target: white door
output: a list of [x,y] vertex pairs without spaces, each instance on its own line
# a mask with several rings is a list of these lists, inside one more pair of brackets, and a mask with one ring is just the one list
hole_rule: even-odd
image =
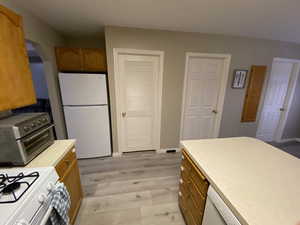
[[106,74],[84,74],[60,73],[59,76],[60,86],[62,98],[63,105],[100,105],[107,104],[107,95]]
[[119,81],[119,111],[120,126],[121,142],[120,147],[122,152],[136,151],[158,149],[158,143],[160,126],[159,122],[160,114],[160,76],[160,56],[131,55],[121,54],[118,55]]
[[77,154],[78,158],[89,158],[107,156],[111,155],[110,128],[109,127],[109,118],[108,105],[102,106],[81,106],[71,107],[65,106],[64,109],[68,138],[76,139],[76,146]]
[[257,138],[266,141],[274,141],[275,137],[281,117],[282,113],[284,112],[286,97],[293,71],[294,63],[285,61],[274,61],[272,67],[271,75],[269,81],[263,108],[261,116],[257,133]]
[[[225,76],[224,69],[224,59],[218,58],[209,58],[199,57],[189,57],[187,61],[185,94],[183,114],[183,119],[181,139],[185,140],[190,139],[200,139],[216,137],[216,118],[222,109],[218,109],[219,102],[222,101],[220,97],[223,76]],[[226,86],[226,81],[224,85]]]

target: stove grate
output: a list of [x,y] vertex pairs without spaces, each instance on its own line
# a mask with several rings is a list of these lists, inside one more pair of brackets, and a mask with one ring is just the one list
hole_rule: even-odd
[[[13,203],[18,201],[29,189],[39,177],[39,173],[37,172],[33,172],[29,174],[26,175],[22,172],[15,176],[11,176],[7,174],[0,174],[0,204],[9,203]],[[11,193],[7,199],[7,194],[2,191],[9,185],[14,183],[18,183],[23,187],[21,190],[17,189],[16,190],[12,190]],[[21,193],[16,193],[19,192]]]

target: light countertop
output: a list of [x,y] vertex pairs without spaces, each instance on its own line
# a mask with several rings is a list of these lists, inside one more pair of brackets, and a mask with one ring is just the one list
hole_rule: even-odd
[[25,166],[30,168],[35,167],[46,167],[51,166],[55,167],[60,160],[64,157],[69,150],[73,148],[75,144],[75,140],[71,139],[69,140],[58,140],[54,142],[54,144],[49,147],[44,151],[41,153],[34,159],[28,164]]
[[300,159],[295,157],[261,141],[253,138],[239,137],[241,138],[231,138],[181,141],[181,143],[188,153],[208,179],[211,184],[240,221],[243,225],[296,225],[300,220]]

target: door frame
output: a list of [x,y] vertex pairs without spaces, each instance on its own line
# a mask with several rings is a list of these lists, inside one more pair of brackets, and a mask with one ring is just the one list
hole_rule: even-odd
[[154,50],[141,50],[137,49],[119,48],[113,48],[114,68],[115,95],[116,104],[115,106],[117,119],[116,122],[117,131],[118,151],[120,153],[124,152],[122,144],[123,142],[123,137],[121,127],[121,122],[122,124],[121,118],[120,97],[121,95],[120,90],[120,81],[119,60],[118,56],[122,54],[134,55],[151,56],[155,56],[159,57],[159,70],[158,77],[159,75],[158,82],[158,88],[159,92],[158,93],[157,110],[154,122],[154,126],[156,129],[154,140],[154,150],[159,150],[160,148],[161,121],[162,96],[163,79],[164,61],[164,51]]
[[229,75],[230,66],[231,60],[231,54],[223,54],[205,53],[187,52],[186,55],[185,65],[184,82],[182,97],[181,123],[180,126],[180,140],[182,139],[183,135],[184,118],[185,106],[186,94],[188,78],[188,66],[189,60],[191,57],[210,58],[222,59],[224,60],[222,77],[220,89],[220,93],[218,102],[217,107],[218,115],[217,113],[215,124],[213,137],[216,138],[219,136],[221,123],[222,116],[224,107],[224,103],[227,86]]
[[[285,58],[283,58],[277,57],[273,59],[271,71],[270,76],[268,79],[268,82],[273,74],[273,70],[272,72],[274,62],[287,62],[294,63],[294,65],[292,73],[289,82],[285,99],[283,105],[283,106],[286,110],[285,109],[283,113],[281,113],[277,128],[275,132],[274,139],[275,142],[281,142],[282,140],[283,133],[287,120],[296,88],[297,81],[299,76],[300,68],[300,60]],[[256,134],[256,138],[258,135],[258,133],[261,121],[261,116],[258,123]],[[269,88],[269,82],[268,83],[266,88],[265,95],[266,95]],[[264,100],[262,110],[263,112],[265,102],[265,98]]]

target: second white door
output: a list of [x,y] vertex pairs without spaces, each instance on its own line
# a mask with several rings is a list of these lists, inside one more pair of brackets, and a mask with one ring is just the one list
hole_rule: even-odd
[[288,90],[292,76],[295,63],[287,61],[274,60],[272,67],[271,75],[269,81],[263,108],[258,128],[257,134],[257,138],[262,140],[272,142],[270,141],[275,141],[277,132],[278,132],[280,120],[281,120],[282,116],[286,109],[286,98]]
[[159,148],[160,128],[160,102],[161,84],[160,57],[158,56],[119,54],[117,57],[119,72],[118,76],[119,90],[119,110],[120,132],[121,138],[118,140],[121,140],[120,147],[122,152],[138,151],[145,150],[154,150]]
[[[218,132],[219,127],[216,127],[217,118],[220,114],[222,110],[220,102],[224,100],[224,97],[227,78],[223,77],[228,75],[226,73],[225,62],[226,59],[222,58],[218,58],[198,57],[196,56],[187,58],[186,78],[182,124],[182,128],[181,139],[185,140],[190,139],[200,139],[216,137]],[[221,92],[223,87],[223,93]]]

